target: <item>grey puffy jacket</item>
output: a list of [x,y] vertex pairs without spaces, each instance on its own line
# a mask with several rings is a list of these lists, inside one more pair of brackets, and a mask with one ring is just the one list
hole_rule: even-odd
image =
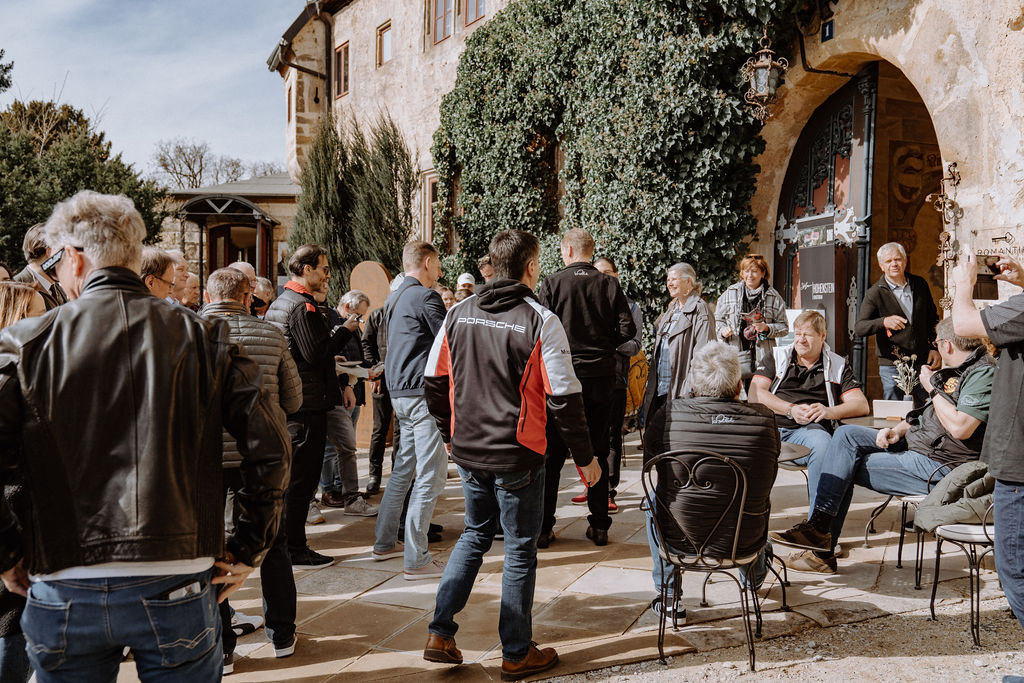
[[[242,346],[249,357],[258,363],[262,371],[261,385],[271,401],[280,405],[285,414],[289,415],[299,410],[302,404],[302,384],[294,361],[290,353],[284,336],[276,326],[249,314],[243,304],[230,301],[224,301],[205,305],[200,314],[206,318],[221,318],[227,321],[230,329],[230,340]],[[242,460],[234,438],[225,430],[223,436],[223,467],[238,468]]]
[[958,466],[938,482],[918,508],[915,517],[915,527],[932,533],[940,525],[959,523],[971,523],[980,524],[993,501],[995,479],[989,474],[987,464],[976,461],[972,461]]

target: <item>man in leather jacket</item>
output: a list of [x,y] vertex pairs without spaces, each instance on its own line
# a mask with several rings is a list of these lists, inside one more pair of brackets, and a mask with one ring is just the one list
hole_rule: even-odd
[[[137,274],[146,227],[129,199],[84,191],[57,206],[47,224],[47,242],[59,258],[55,270],[73,301],[40,317],[4,329],[0,341],[0,471],[19,470],[25,477],[30,505],[16,521],[6,508],[0,509],[0,569],[7,588],[30,596],[22,621],[31,660],[39,681],[115,680],[123,647],[131,647],[142,679],[173,669],[181,680],[216,680],[221,672],[220,625],[215,604],[233,591],[262,560],[276,530],[291,451],[282,411],[261,391],[258,366],[230,341],[226,323],[205,320],[187,310],[151,296]],[[225,544],[221,491],[221,434],[225,426],[236,439],[242,457],[238,523]]]

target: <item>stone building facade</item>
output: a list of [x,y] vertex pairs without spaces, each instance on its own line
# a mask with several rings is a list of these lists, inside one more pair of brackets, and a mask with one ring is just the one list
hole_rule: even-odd
[[329,106],[341,122],[350,116],[367,125],[386,110],[404,133],[420,174],[415,221],[420,236],[430,240],[435,176],[430,150],[434,131],[439,127],[440,98],[454,86],[458,61],[468,36],[508,4],[509,0],[332,0],[309,4],[287,30],[267,63],[282,76],[287,110],[287,169],[297,183],[317,127]]
[[[937,0],[844,0],[831,4],[804,28],[804,60],[797,44],[790,51],[794,58],[762,135],[768,145],[757,161],[761,168],[751,209],[759,224],[753,247],[773,261],[775,285],[786,292],[793,307],[817,305],[814,285],[800,275],[808,269],[810,252],[803,249],[845,233],[850,239],[835,251],[834,295],[850,318],[834,320],[838,328],[849,328],[864,289],[881,276],[874,253],[884,242],[899,241],[909,252],[910,270],[929,279],[936,302],[947,294],[945,275],[950,263],[944,242],[964,252],[1024,254],[1024,83],[1020,71],[1024,52],[1024,6],[1017,0],[966,0],[954,3]],[[857,340],[851,335],[836,343],[851,355],[871,385],[875,380],[873,340]],[[985,300],[1010,294],[1001,285],[983,296]],[[948,211],[941,213],[934,206],[944,200]]]

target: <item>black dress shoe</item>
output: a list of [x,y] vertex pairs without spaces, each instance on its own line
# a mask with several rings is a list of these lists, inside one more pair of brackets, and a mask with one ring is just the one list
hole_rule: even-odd
[[586,537],[592,540],[596,546],[605,546],[608,542],[608,534],[607,530],[601,530],[589,526],[586,532]]
[[367,484],[366,491],[366,495],[369,496],[379,493],[380,489],[380,478],[375,476],[370,476]]
[[540,549],[544,549],[548,548],[551,543],[555,540],[555,535],[553,530],[546,532],[542,532],[538,538],[537,543],[537,547]]

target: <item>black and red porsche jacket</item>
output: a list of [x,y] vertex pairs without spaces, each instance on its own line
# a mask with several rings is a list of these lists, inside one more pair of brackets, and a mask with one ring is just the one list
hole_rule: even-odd
[[537,302],[533,293],[524,283],[508,279],[496,279],[449,311],[431,349],[425,371],[425,398],[445,441],[452,443],[452,458],[462,467],[494,472],[511,472],[537,468],[544,460],[547,421],[550,415],[578,466],[587,466],[593,457],[582,401],[581,385],[574,372],[566,333],[557,317]]

